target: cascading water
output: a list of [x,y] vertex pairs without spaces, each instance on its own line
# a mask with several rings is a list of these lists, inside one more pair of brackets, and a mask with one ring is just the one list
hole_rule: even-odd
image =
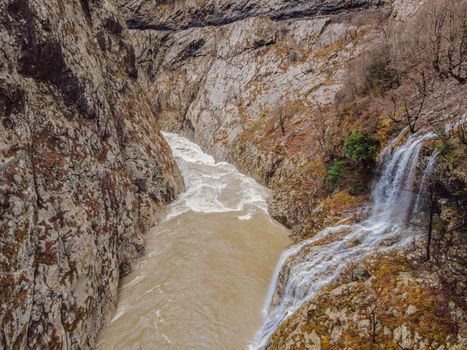
[[372,193],[373,211],[370,220],[379,219],[377,220],[393,223],[400,223],[406,221],[411,218],[413,201],[413,190],[415,178],[415,173],[418,161],[420,150],[425,141],[436,136],[430,132],[421,136],[417,135],[412,136],[404,145],[396,149],[384,168],[383,172]]
[[[349,263],[361,259],[371,253],[406,246],[413,240],[413,229],[408,225],[414,209],[414,191],[417,165],[421,148],[424,142],[435,137],[433,133],[413,134],[403,145],[394,149],[393,142],[382,153],[385,164],[381,175],[372,193],[372,212],[370,217],[361,223],[326,228],[311,239],[292,247],[283,253],[276,269],[273,282],[270,288],[266,304],[267,315],[262,327],[250,349],[260,349],[266,346],[271,335],[282,321],[296,311],[302,305],[313,298],[317,292],[334,280]],[[334,234],[341,234],[337,240],[314,246],[319,241]],[[431,172],[434,166],[436,155],[430,161],[425,172]],[[286,263],[288,270],[283,269]],[[279,281],[285,277],[285,281]]]
[[426,201],[426,194],[431,181],[432,176],[436,166],[436,162],[439,154],[438,150],[435,150],[432,154],[429,159],[424,173],[422,179],[420,186],[415,203],[414,214],[417,214],[424,205]]

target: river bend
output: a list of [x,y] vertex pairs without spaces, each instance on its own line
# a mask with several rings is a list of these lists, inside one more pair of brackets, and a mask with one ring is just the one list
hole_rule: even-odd
[[174,134],[166,133],[165,137],[171,147],[186,184],[186,191],[170,206],[166,219],[147,234],[146,241],[146,253],[130,275],[122,279],[118,307],[111,323],[102,331],[98,344],[98,349],[158,349],[234,350],[245,349],[253,339],[264,319],[264,303],[270,281],[281,252],[290,244],[286,229],[271,219],[267,213],[267,190],[250,178],[238,172],[234,166],[223,162],[217,162],[188,139]]

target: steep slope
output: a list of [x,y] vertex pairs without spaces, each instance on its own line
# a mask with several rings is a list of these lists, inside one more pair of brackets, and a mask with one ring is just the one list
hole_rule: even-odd
[[73,0],[69,1],[9,0],[0,2],[0,330],[0,349],[46,348],[51,349],[67,348],[72,349],[93,348],[97,332],[115,309],[119,277],[129,271],[132,262],[144,249],[143,235],[156,221],[165,204],[172,200],[183,187],[183,182],[168,147],[160,134],[153,109],[136,81],[138,73],[125,24],[110,1]]
[[[326,175],[326,164],[343,142],[343,133],[351,129],[374,130],[378,122],[376,118],[350,115],[340,96],[347,78],[346,68],[349,61],[374,45],[380,38],[379,24],[392,10],[379,1],[279,1],[266,5],[260,1],[249,2],[249,6],[233,1],[223,3],[225,7],[243,9],[237,11],[243,18],[224,25],[183,28],[188,25],[177,14],[209,11],[190,2],[178,1],[150,6],[149,2],[135,1],[132,12],[127,10],[127,22],[134,28],[131,32],[135,47],[140,79],[159,113],[162,127],[186,134],[219,159],[227,159],[262,183],[275,189],[284,188],[284,192],[278,191],[271,204],[271,213],[289,227],[297,227],[316,203],[310,202],[310,196],[304,196],[292,185],[302,181],[317,198],[323,195],[321,186]],[[167,21],[175,26],[176,30],[155,30],[132,23],[136,17],[140,21]],[[308,17],[302,6],[313,8],[314,16]],[[211,10],[222,18],[212,3]],[[285,14],[294,13],[296,17]]]
[[[465,1],[412,0],[360,1],[141,1],[122,2],[135,47],[140,80],[160,114],[162,128],[186,134],[219,159],[229,160],[243,171],[275,191],[268,208],[275,218],[293,230],[293,238],[298,242],[313,236],[324,227],[363,221],[367,216],[368,193],[378,172],[377,153],[391,142],[402,143],[410,133],[444,130],[445,126],[463,115],[467,109],[465,97]],[[437,242],[430,247],[439,256],[428,261],[419,245],[408,265],[398,257],[380,256],[364,263],[362,282],[357,288],[344,285],[345,295],[330,290],[353,281],[353,268],[316,298],[317,302],[305,305],[278,327],[269,346],[275,349],[328,349],[425,348],[429,346],[444,348],[462,348],[465,337],[465,261],[466,242],[462,233],[465,226],[465,171],[459,170],[465,149],[465,123],[461,123],[454,135],[442,134],[423,148],[420,169],[424,167],[435,149],[444,149],[439,171],[432,183],[432,210],[425,208],[421,231],[434,233]],[[374,320],[364,299],[376,292],[394,315],[381,314],[373,336],[368,330]],[[322,317],[326,313],[325,328],[313,327]],[[419,186],[422,173],[419,169],[413,180]],[[354,303],[348,306],[348,294],[355,295]],[[394,276],[386,271],[393,262]],[[292,263],[284,265],[285,275]],[[399,287],[383,289],[382,284]]]
[[268,350],[296,350],[301,349],[318,350],[377,349],[391,350],[410,349],[443,349],[460,350],[465,348],[465,320],[463,311],[453,301],[446,303],[447,298],[445,294],[433,288],[437,283],[429,273],[420,273],[420,269],[411,256],[393,253],[376,255],[356,264],[351,265],[348,270],[343,272],[340,278],[330,285],[299,311],[281,324],[272,337]]

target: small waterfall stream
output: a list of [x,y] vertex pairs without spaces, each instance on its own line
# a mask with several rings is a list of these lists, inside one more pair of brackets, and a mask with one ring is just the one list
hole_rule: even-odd
[[[342,225],[324,229],[314,237],[290,248],[283,253],[277,266],[265,306],[267,315],[262,327],[250,349],[261,349],[267,345],[270,337],[283,320],[294,313],[302,305],[315,297],[316,293],[336,278],[344,268],[353,262],[373,253],[406,246],[414,240],[414,230],[409,223],[416,206],[422,196],[415,193],[416,170],[421,148],[426,141],[435,137],[433,133],[411,135],[403,145],[394,148],[395,142],[391,143],[382,153],[384,165],[381,175],[372,193],[372,211],[370,217],[364,221],[353,225]],[[436,153],[434,153],[427,165],[422,182],[427,180],[436,163]],[[334,234],[341,234],[338,239],[325,244],[315,245],[319,241]],[[286,281],[280,281],[283,273]]]
[[436,166],[437,159],[439,154],[438,150],[435,150],[430,157],[428,161],[426,169],[423,175],[418,194],[415,202],[415,206],[413,212],[416,215],[424,205],[426,201],[426,197],[425,193],[426,193],[430,184],[431,178]]

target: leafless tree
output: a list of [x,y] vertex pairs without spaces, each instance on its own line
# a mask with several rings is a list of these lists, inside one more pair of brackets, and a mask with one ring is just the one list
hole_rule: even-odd
[[287,134],[287,124],[290,119],[297,115],[300,109],[300,102],[287,100],[276,105],[276,106],[271,112],[276,123],[276,127],[278,126],[283,136]]
[[461,142],[465,145],[467,145],[467,128],[466,123],[459,123],[455,129],[456,130],[454,130],[458,137]]
[[343,112],[337,108],[335,112],[338,118],[333,118],[332,114],[328,115],[321,105],[317,101],[313,101],[316,107],[315,112],[317,116],[314,122],[315,129],[318,134],[316,139],[323,155],[324,162],[330,162],[338,156],[341,145],[339,141],[342,139],[342,130],[340,126],[344,118],[339,115]]
[[[390,119],[397,123],[402,123],[406,124],[411,132],[415,133],[418,129],[417,123],[422,116],[426,101],[429,94],[433,87],[433,82],[429,80],[428,76],[424,71],[420,71],[417,77],[411,77],[410,80],[415,88],[416,96],[409,99],[401,96],[402,103],[398,103],[395,96],[391,94],[391,98],[393,106],[393,111],[388,115]],[[400,117],[398,114],[401,108],[402,109]]]
[[435,213],[436,205],[436,200],[433,181],[431,182],[428,187],[429,202],[429,206],[428,219],[429,217],[427,232],[426,256],[426,260],[430,262],[431,256],[431,246],[433,234],[433,218]]
[[377,329],[380,323],[377,314],[377,309],[378,307],[376,303],[371,305],[368,308],[370,315],[370,324],[371,330],[370,328],[371,333],[372,345],[376,344]]
[[425,5],[425,10],[421,17],[421,28],[426,37],[431,56],[431,63],[434,70],[442,77],[451,77],[457,80],[460,84],[465,84],[467,77],[467,4],[466,0],[452,0],[448,1],[440,0],[431,0]]
[[276,121],[276,125],[278,125],[280,129],[282,135],[286,135],[286,124],[287,120],[291,117],[291,111],[287,108],[287,104],[285,103],[281,103],[274,108],[272,112],[273,116]]
[[374,349],[377,343],[377,339],[378,333],[381,327],[380,314],[379,300],[377,292],[373,289],[368,296],[365,311],[366,316],[369,321],[369,333],[371,340],[371,345],[370,349]]

